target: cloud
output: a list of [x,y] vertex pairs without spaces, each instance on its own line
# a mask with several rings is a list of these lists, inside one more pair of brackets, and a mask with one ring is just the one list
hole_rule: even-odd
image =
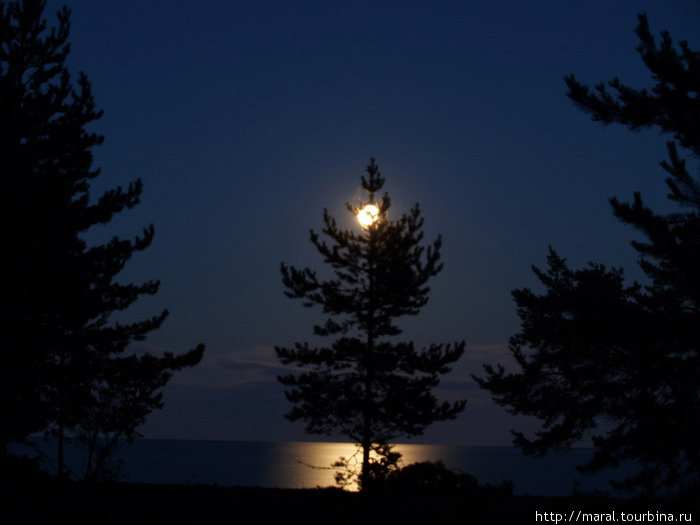
[[192,369],[180,372],[172,380],[173,384],[202,387],[214,389],[227,388],[236,388],[248,385],[264,383],[276,383],[278,374],[283,373],[286,369],[276,358],[273,346],[256,346],[227,353],[211,354],[205,353],[204,357],[200,363]]
[[[214,353],[206,352],[202,361],[195,367],[177,372],[171,381],[173,385],[198,387],[209,389],[249,389],[255,386],[277,384],[277,376],[294,371],[294,367],[282,365],[277,358],[273,346],[257,345],[233,351]],[[514,362],[506,344],[484,344],[468,342],[463,356],[458,362],[452,365],[452,371],[441,377],[440,390],[449,397],[466,397],[473,398],[480,395],[478,387],[472,378],[471,374],[483,375],[483,364],[493,364],[500,363],[509,368]]]
[[470,374],[483,375],[483,365],[486,364],[496,365],[498,363],[502,364],[507,368],[513,367],[515,363],[506,343],[486,344],[471,342],[467,342],[464,353],[458,362],[452,365],[452,371],[443,377],[441,383],[474,383]]

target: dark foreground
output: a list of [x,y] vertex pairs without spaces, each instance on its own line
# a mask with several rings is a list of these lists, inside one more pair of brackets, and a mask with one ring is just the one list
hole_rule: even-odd
[[0,524],[115,524],[138,525],[285,523],[324,524],[353,524],[357,525],[407,523],[447,524],[544,523],[571,522],[700,522],[700,505],[695,502],[616,500],[600,496],[553,498],[441,491],[427,489],[382,491],[368,494],[349,493],[334,489],[310,489],[302,490],[236,487],[130,484],[126,483],[97,484],[64,483],[46,481],[14,484],[2,491],[0,499]]

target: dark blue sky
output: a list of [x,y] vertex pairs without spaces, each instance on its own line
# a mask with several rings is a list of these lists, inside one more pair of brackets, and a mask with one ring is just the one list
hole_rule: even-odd
[[[141,204],[90,237],[97,240],[116,233],[131,237],[152,221],[157,231],[152,247],[132,259],[122,277],[125,282],[159,278],[161,292],[134,305],[125,316],[133,320],[167,308],[172,312],[166,324],[136,349],[183,351],[202,341],[208,345],[203,363],[176,376],[165,390],[165,409],[153,414],[143,430],[147,437],[219,439],[304,440],[303,426],[282,419],[289,407],[274,377],[281,372],[272,347],[310,339],[318,313],[284,297],[278,264],[322,266],[308,239],[309,228],[320,229],[323,207],[354,228],[343,203],[360,196],[359,178],[370,157],[377,157],[397,215],[419,201],[425,217],[428,241],[442,232],[444,271],[433,280],[430,303],[418,317],[407,320],[404,336],[419,344],[467,339],[467,353],[439,389],[443,398],[468,398],[467,408],[457,421],[434,425],[421,440],[427,442],[485,445],[509,444],[509,428],[520,424],[476,389],[468,373],[480,371],[482,363],[507,360],[506,342],[519,329],[510,289],[537,285],[529,266],[544,264],[548,244],[554,246],[575,268],[592,260],[626,268],[638,276],[629,242],[635,235],[612,217],[607,199],[641,190],[649,202],[666,207],[661,160],[665,157],[664,136],[596,125],[566,99],[563,75],[570,73],[591,84],[618,76],[631,86],[648,86],[651,80],[635,49],[636,13],[647,12],[653,32],[664,30],[699,47],[700,4],[684,1],[497,1],[291,2],[290,1],[73,1],[71,69],[86,71],[104,116],[97,127],[107,138],[95,155],[103,174],[94,185],[96,192],[142,177],[145,187]],[[62,2],[50,1],[47,13],[53,13]]]

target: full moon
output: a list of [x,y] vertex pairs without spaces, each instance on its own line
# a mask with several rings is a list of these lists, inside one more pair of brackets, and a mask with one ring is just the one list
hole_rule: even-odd
[[357,217],[360,225],[364,227],[368,227],[372,225],[379,217],[379,209],[376,205],[372,204],[367,204],[358,212]]

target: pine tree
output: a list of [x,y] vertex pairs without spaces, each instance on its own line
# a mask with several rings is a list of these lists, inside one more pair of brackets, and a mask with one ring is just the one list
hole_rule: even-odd
[[[593,472],[632,459],[641,466],[638,471],[615,486],[653,492],[663,487],[678,489],[700,481],[700,451],[696,430],[700,412],[700,182],[691,176],[673,141],[667,144],[670,159],[660,164],[668,174],[669,198],[683,209],[666,215],[656,213],[646,206],[638,192],[630,204],[611,198],[612,211],[621,221],[641,231],[647,240],[631,243],[640,255],[639,263],[649,282],[624,284],[624,271],[593,264],[582,270],[570,270],[564,259],[551,250],[546,271],[534,269],[546,292],[540,296],[527,289],[513,291],[521,322],[521,331],[511,339],[511,349],[521,371],[507,373],[503,367],[485,366],[486,378],[474,378],[493,394],[495,400],[516,413],[533,415],[543,420],[543,429],[530,439],[517,432],[515,442],[530,453],[541,454],[548,450],[569,447],[583,437],[591,436],[596,449],[595,457],[582,469]],[[621,123],[631,129],[658,128],[696,156],[700,154],[700,54],[681,41],[678,53],[668,33],[663,32],[660,47],[650,32],[645,15],[640,15],[636,32],[641,42],[638,50],[656,82],[652,90],[628,88],[617,79],[591,90],[571,76],[566,77],[570,99],[600,123]]]
[[[142,187],[141,180],[106,192],[96,199],[90,197],[90,183],[100,172],[92,167],[92,149],[103,142],[103,137],[88,128],[103,115],[97,110],[88,80],[82,72],[74,82],[65,64],[70,48],[68,41],[70,11],[65,7],[57,13],[57,26],[48,30],[43,15],[45,1],[36,0],[0,3],[0,166],[2,181],[0,208],[4,235],[0,248],[0,276],[3,292],[0,320],[4,361],[0,379],[0,455],[5,459],[8,442],[24,440],[31,432],[52,431],[59,436],[59,463],[62,467],[62,444],[65,433],[88,425],[88,416],[99,402],[100,392],[120,384],[125,361],[133,359],[124,353],[131,341],[141,340],[165,321],[167,310],[140,322],[124,324],[110,321],[111,314],[129,307],[139,296],[157,293],[158,281],[122,285],[114,280],[132,255],[150,246],[154,232],[152,224],[132,241],[114,238],[107,244],[88,246],[83,236],[92,226],[109,223],[115,214],[138,205]],[[150,368],[138,367],[138,389],[149,391],[173,370],[198,363],[204,349],[201,345],[180,357],[140,357],[150,361]],[[160,399],[154,390],[140,402],[155,409]],[[126,435],[133,435],[133,422],[123,422]]]
[[372,479],[371,450],[387,456],[389,443],[397,438],[420,435],[431,422],[455,418],[464,408],[465,402],[439,402],[430,390],[439,384],[439,378],[463,354],[464,342],[451,345],[434,344],[418,352],[412,342],[395,342],[391,339],[403,332],[395,322],[400,317],[417,314],[428,301],[428,281],[441,270],[439,237],[427,249],[421,245],[423,221],[418,205],[396,220],[389,220],[390,200],[388,194],[376,199],[385,182],[372,158],[361,186],[368,192],[369,208],[360,209],[348,204],[350,214],[368,216],[360,232],[339,229],[334,218],[325,209],[323,215],[325,240],[311,230],[311,242],[333,270],[334,278],[320,281],[315,272],[307,268],[299,269],[282,264],[281,269],[287,297],[302,300],[305,307],[320,306],[327,317],[324,323],[314,326],[315,336],[336,337],[330,346],[311,348],[308,343],[296,343],[294,348],[276,347],[277,356],[283,364],[306,368],[305,373],[282,375],[279,379],[287,388],[286,397],[294,406],[287,416],[291,421],[304,420],[308,433],[323,434],[340,433],[361,446],[362,452],[361,488],[366,489]]

